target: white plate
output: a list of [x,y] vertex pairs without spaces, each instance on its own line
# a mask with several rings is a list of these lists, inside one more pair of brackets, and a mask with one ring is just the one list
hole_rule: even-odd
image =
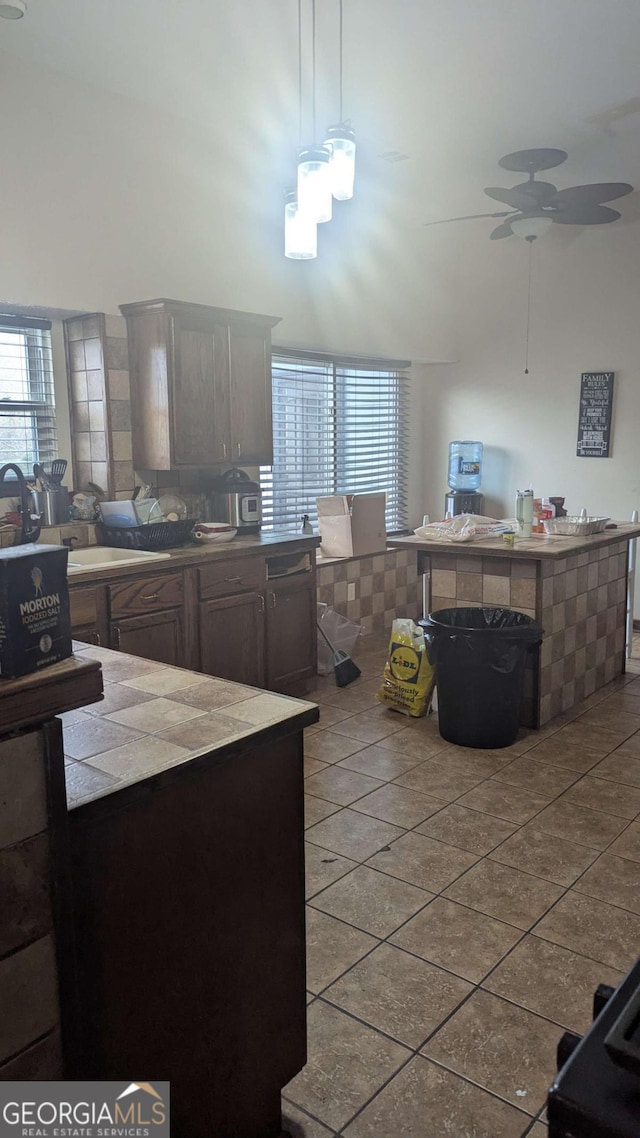
[[216,543],[221,544],[230,542],[237,536],[237,529],[226,529],[218,532],[205,533],[201,531],[199,532],[193,532],[192,537],[200,544],[205,544]]

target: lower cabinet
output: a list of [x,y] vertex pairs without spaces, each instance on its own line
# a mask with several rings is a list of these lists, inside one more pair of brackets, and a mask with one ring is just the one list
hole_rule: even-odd
[[265,687],[264,652],[264,600],[262,595],[254,592],[229,596],[199,603],[200,670],[213,676],[258,687]]
[[180,667],[188,666],[184,656],[184,626],[183,613],[181,608],[167,611],[157,612],[145,616],[120,618],[111,624],[110,647],[142,658]]
[[268,583],[266,601],[266,687],[275,691],[299,690],[304,681],[314,675],[316,670],[316,598],[315,575],[311,574],[311,581],[308,574]]

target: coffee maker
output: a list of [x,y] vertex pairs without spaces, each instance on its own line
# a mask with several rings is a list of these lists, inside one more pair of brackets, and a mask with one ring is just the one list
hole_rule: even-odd
[[246,471],[233,467],[211,482],[208,496],[207,521],[224,522],[236,528],[239,534],[248,534],[260,532],[262,518],[260,485],[252,481]]

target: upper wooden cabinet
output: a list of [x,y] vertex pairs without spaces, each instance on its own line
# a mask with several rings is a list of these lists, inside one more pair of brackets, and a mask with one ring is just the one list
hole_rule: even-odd
[[271,387],[271,329],[280,318],[161,299],[120,306],[128,327],[134,468],[162,470],[192,466],[199,467],[225,463],[268,464],[272,461]]

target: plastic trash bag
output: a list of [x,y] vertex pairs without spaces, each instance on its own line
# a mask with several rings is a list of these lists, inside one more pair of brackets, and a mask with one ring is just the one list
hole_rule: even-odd
[[513,524],[509,521],[503,521],[483,516],[470,514],[461,514],[445,520],[419,527],[413,532],[418,536],[426,540],[442,542],[465,542],[499,536],[506,532],[513,532]]
[[402,618],[393,621],[387,658],[384,669],[382,685],[375,697],[390,708],[412,717],[425,716],[429,710],[435,684],[435,670],[428,658],[423,630],[410,619]]

